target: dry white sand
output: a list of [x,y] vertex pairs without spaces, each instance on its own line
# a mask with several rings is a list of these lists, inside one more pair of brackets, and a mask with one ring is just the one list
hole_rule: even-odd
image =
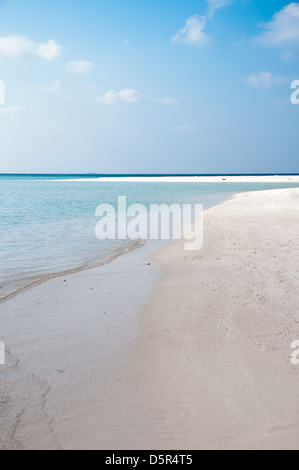
[[144,390],[153,389],[149,397],[150,415],[161,417],[155,427],[162,447],[213,449],[299,449],[299,367],[290,363],[291,343],[299,337],[299,189],[242,194],[221,205],[211,209],[205,215],[204,248],[198,253],[185,254],[178,243],[163,250],[155,259],[166,264],[166,274],[149,306],[142,317],[142,328],[145,333],[142,343],[143,358],[141,362],[146,369]]
[[[293,449],[299,448],[299,367],[290,364],[291,342],[299,338],[299,190],[289,189],[244,194],[205,212],[205,247],[199,252],[185,253],[181,242],[173,243],[155,255],[151,266],[147,265],[148,253],[142,249],[124,256],[104,267],[52,280],[25,292],[0,305],[1,338],[7,345],[7,366],[0,366],[0,448],[59,449]],[[163,278],[158,282],[160,265],[165,265]],[[140,307],[151,293],[151,297],[145,308]]]
[[60,180],[56,181],[71,182],[118,182],[135,183],[139,182],[146,183],[225,183],[295,183],[299,183],[299,175],[260,175],[250,176],[246,175],[242,176],[235,175],[237,176],[128,176],[106,177],[87,178]]

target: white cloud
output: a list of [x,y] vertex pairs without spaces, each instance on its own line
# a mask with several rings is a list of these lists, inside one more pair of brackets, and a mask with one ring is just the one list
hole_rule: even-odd
[[5,117],[14,115],[20,113],[22,109],[20,105],[16,105],[14,106],[0,107],[0,116],[4,116]]
[[125,103],[130,104],[140,103],[144,98],[141,92],[138,91],[134,89],[122,89],[118,94],[119,97],[121,101]]
[[207,0],[208,6],[208,16],[213,16],[216,11],[232,3],[233,0]]
[[50,94],[54,94],[59,93],[61,89],[61,85],[60,81],[57,80],[51,85],[47,87],[48,86],[41,86],[37,88],[38,92],[43,93]]
[[206,16],[200,16],[196,15],[189,18],[186,21],[185,27],[179,30],[171,40],[171,42],[176,43],[182,43],[194,45],[205,45],[210,43],[211,41],[209,37],[205,32],[206,22]]
[[187,19],[184,27],[178,30],[176,34],[171,38],[171,42],[178,43],[182,43],[194,45],[204,45],[211,44],[212,40],[210,36],[205,32],[207,20],[211,19],[216,11],[225,7],[229,5],[235,1],[233,0],[207,0],[207,10],[206,15],[201,16],[197,15],[190,17]]
[[138,91],[134,89],[124,89],[118,92],[114,90],[110,90],[108,91],[103,95],[96,98],[96,102],[99,103],[107,105],[111,105],[120,102],[128,104],[133,104],[140,103],[143,99],[144,98],[142,94]]
[[139,91],[134,89],[124,89],[120,91],[110,90],[95,99],[95,102],[100,104],[111,105],[119,103],[132,104],[136,104],[144,102],[148,102],[160,104],[169,105],[177,103],[178,101],[170,97],[166,97],[160,99],[148,97],[143,94]]
[[285,77],[280,76],[276,76],[269,72],[262,71],[257,74],[253,74],[249,76],[249,77],[245,79],[245,83],[250,86],[256,88],[261,88],[268,89],[277,86],[279,86],[289,81],[289,79]]
[[34,55],[41,58],[45,60],[52,60],[57,58],[61,55],[62,47],[57,44],[55,40],[51,39],[46,43],[38,43],[30,40],[24,36],[8,36],[6,37],[0,37],[0,57],[19,58],[28,55]]
[[266,30],[264,32],[255,39],[264,44],[276,46],[283,45],[295,44],[299,44],[299,3],[295,3],[293,2],[285,7],[274,15],[271,21],[260,25],[262,27]]
[[196,128],[192,126],[186,125],[180,125],[176,127],[172,130],[177,133],[191,132],[196,130]]
[[90,62],[83,60],[76,60],[78,61],[73,61],[67,64],[66,67],[66,72],[72,74],[72,73],[77,74],[82,74],[82,75],[86,74],[96,66],[91,62]]
[[36,55],[46,60],[53,60],[57,58],[61,55],[62,49],[62,47],[58,45],[55,41],[55,40],[52,39],[45,43],[38,44]]
[[34,43],[25,37],[9,36],[7,37],[0,37],[0,56],[5,56],[15,58],[19,57],[25,54],[32,53],[34,48]]

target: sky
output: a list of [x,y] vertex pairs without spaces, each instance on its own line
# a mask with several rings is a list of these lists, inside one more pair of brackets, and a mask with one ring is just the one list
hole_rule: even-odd
[[[299,173],[298,142],[299,106],[291,103],[291,84],[299,78],[299,3],[275,0],[68,0],[55,0],[0,0],[0,169],[0,173],[56,173],[149,174],[263,173]],[[4,83],[5,99],[1,100]]]

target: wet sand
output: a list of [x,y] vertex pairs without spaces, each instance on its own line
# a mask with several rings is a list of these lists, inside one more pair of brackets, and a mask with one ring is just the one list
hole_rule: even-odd
[[243,194],[205,212],[204,223],[204,248],[198,252],[184,252],[182,242],[172,243],[154,255],[142,248],[128,254],[105,266],[51,280],[22,293],[0,305],[0,339],[6,343],[6,366],[0,366],[0,448],[53,449],[297,449],[299,445],[299,368],[290,363],[291,343],[299,337],[299,189],[288,189]]

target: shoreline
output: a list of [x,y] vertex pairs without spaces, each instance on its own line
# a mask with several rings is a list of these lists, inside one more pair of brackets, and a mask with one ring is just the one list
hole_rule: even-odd
[[205,245],[201,252],[184,253],[181,241],[169,244],[157,253],[144,250],[135,250],[107,265],[67,276],[65,281],[57,278],[26,291],[0,305],[1,338],[7,345],[7,366],[0,368],[1,384],[0,427],[4,448],[55,449],[112,449],[269,448],[296,448],[299,429],[299,416],[294,416],[297,401],[296,394],[299,385],[298,372],[289,362],[290,344],[299,334],[299,290],[296,258],[299,248],[298,210],[299,189],[282,189],[238,194],[232,199],[205,211]]
[[[81,265],[59,271],[50,272],[42,274],[37,274],[30,277],[18,279],[14,281],[15,285],[14,289],[1,297],[0,298],[0,305],[10,299],[24,292],[48,281],[53,279],[67,276],[92,269],[109,264],[116,259],[130,252],[143,247],[148,244],[150,244],[152,248],[150,248],[158,251],[160,247],[167,243],[172,243],[173,239],[166,242],[161,240],[153,241],[149,239],[143,240],[140,239],[135,241],[130,241],[130,244],[121,248],[116,249],[104,258],[97,260],[90,261],[89,264],[81,264]],[[222,196],[220,200],[216,202],[215,201],[208,203],[206,210],[215,205],[221,204],[223,201],[227,200],[227,197]]]
[[[68,411],[76,412],[77,406],[66,406],[72,401],[79,399],[79,408],[90,405],[83,397],[86,390],[82,389],[82,380],[90,385],[86,393],[93,393],[105,402],[110,393],[110,382],[115,379],[114,374],[122,374],[120,362],[137,333],[137,316],[142,306],[151,294],[161,275],[160,267],[153,263],[148,266],[149,259],[157,249],[153,246],[145,245],[116,258],[107,264],[52,279],[24,291],[0,304],[1,340],[5,343],[6,357],[6,366],[0,366],[0,450],[9,449],[62,449],[51,424],[60,418],[63,420]],[[109,407],[100,412],[104,414],[112,411]],[[63,432],[65,439],[69,433],[68,429]],[[103,376],[107,382],[103,384]],[[110,416],[106,416],[107,424]]]
[[[0,304],[5,302],[10,299],[15,297],[24,292],[46,282],[56,278],[65,277],[73,274],[90,270],[103,266],[112,262],[116,259],[144,246],[143,240],[139,240],[132,243],[130,246],[117,249],[109,256],[104,259],[100,261],[94,261],[87,265],[83,265],[61,271],[50,273],[46,273],[41,275],[37,275],[30,278],[18,279],[15,283],[23,284],[26,280],[28,283],[22,286],[17,288],[3,297],[0,297]],[[27,281],[31,278],[31,282]]]

